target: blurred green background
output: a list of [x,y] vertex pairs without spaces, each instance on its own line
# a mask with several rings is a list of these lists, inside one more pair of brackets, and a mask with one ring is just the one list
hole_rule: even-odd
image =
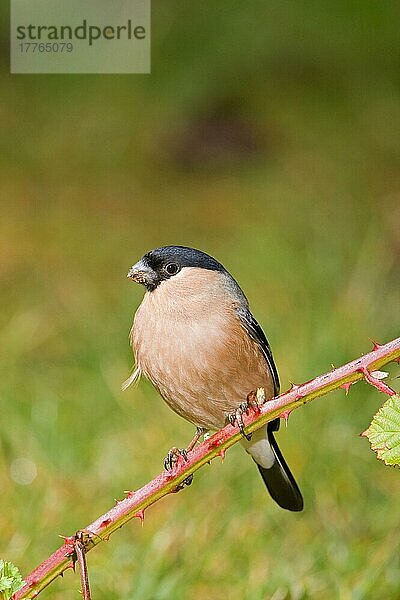
[[[302,382],[370,350],[370,338],[383,342],[398,336],[400,256],[400,91],[399,4],[394,2],[264,2],[193,2],[152,0],[152,74],[148,76],[9,76],[8,11],[1,5],[0,146],[0,370],[1,415],[0,426],[0,556],[17,564],[26,574],[60,544],[57,534],[71,534],[108,509],[125,490],[139,487],[160,471],[164,454],[173,445],[184,446],[194,429],[167,409],[148,382],[122,393],[119,388],[133,364],[127,335],[143,290],[125,280],[128,267],[150,248],[169,243],[195,246],[213,254],[238,278],[270,340],[285,390],[290,381]],[[223,464],[216,462],[198,473],[191,488],[148,509],[143,527],[135,520],[88,556],[94,599],[149,600],[177,599],[222,600],[378,599],[400,597],[399,511],[400,473],[377,462],[366,441],[358,437],[384,398],[365,383],[357,384],[347,398],[341,390],[294,413],[278,438],[305,496],[305,513],[291,514],[279,509],[267,496],[253,464],[238,446],[229,451]],[[70,572],[42,593],[43,598],[79,598],[79,579]],[[391,384],[398,389],[399,368],[391,367]]]

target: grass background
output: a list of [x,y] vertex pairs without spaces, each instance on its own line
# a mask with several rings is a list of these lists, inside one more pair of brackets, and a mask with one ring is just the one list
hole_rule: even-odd
[[[267,2],[255,0],[249,5],[229,1],[193,3],[153,0],[151,76],[11,76],[8,72],[8,12],[2,3],[0,61],[0,403],[0,555],[28,572],[59,545],[57,534],[70,534],[104,512],[124,490],[139,487],[161,470],[162,458],[171,445],[185,445],[193,428],[168,410],[147,382],[122,394],[119,386],[133,364],[127,334],[143,292],[124,278],[129,266],[149,248],[170,243],[192,245],[215,255],[239,280],[272,344],[284,390],[290,380],[301,382],[369,350],[369,337],[383,342],[398,336],[400,229],[399,8],[396,3],[356,2]],[[363,382],[345,395],[337,392],[294,413],[278,437],[306,498],[303,514],[284,513],[267,497],[253,465],[238,446],[229,451],[223,465],[216,462],[196,475],[194,485],[183,493],[163,500],[147,512],[143,529],[136,520],[88,556],[94,598],[141,600],[187,599],[240,600],[367,599],[400,598],[399,517],[400,472],[380,465],[360,434],[383,399]],[[70,572],[43,593],[43,598],[79,598],[78,579]]]

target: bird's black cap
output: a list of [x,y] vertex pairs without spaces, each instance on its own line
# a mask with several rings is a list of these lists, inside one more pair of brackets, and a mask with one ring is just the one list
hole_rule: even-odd
[[219,272],[229,275],[224,267],[211,256],[199,250],[182,246],[166,246],[152,250],[144,255],[139,262],[132,266],[128,273],[128,277],[133,280],[144,285],[148,291],[154,291],[162,281],[169,279],[181,271],[184,267],[195,267]]
[[193,248],[182,246],[164,246],[152,250],[144,255],[143,259],[154,271],[158,271],[170,263],[176,263],[180,269],[186,267],[195,267],[224,272],[227,271],[219,262],[209,255],[204,252]]

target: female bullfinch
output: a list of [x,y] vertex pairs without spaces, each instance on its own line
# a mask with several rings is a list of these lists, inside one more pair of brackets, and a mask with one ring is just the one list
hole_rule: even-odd
[[[143,373],[155,386],[167,404],[177,413],[204,431],[220,429],[234,416],[240,425],[240,411],[249,393],[262,387],[267,399],[279,394],[279,379],[269,344],[261,328],[250,311],[247,298],[235,280],[219,262],[204,252],[183,246],[166,246],[149,251],[129,270],[128,277],[145,286],[146,290],[143,300],[136,312],[130,335],[135,357],[136,368],[124,387],[129,385]],[[244,438],[242,443],[256,463],[270,495],[283,509],[300,512],[303,508],[302,495],[278,447],[273,433],[280,427],[278,418],[253,433],[251,439]]]

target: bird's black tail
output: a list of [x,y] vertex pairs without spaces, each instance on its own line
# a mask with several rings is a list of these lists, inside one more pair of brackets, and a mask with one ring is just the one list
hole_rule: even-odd
[[279,418],[267,424],[267,435],[269,444],[274,455],[275,460],[270,468],[266,468],[257,464],[259,471],[270,494],[280,507],[292,511],[301,511],[304,505],[302,496],[298,486],[289,468],[282,455],[274,436],[274,431],[279,430]]

